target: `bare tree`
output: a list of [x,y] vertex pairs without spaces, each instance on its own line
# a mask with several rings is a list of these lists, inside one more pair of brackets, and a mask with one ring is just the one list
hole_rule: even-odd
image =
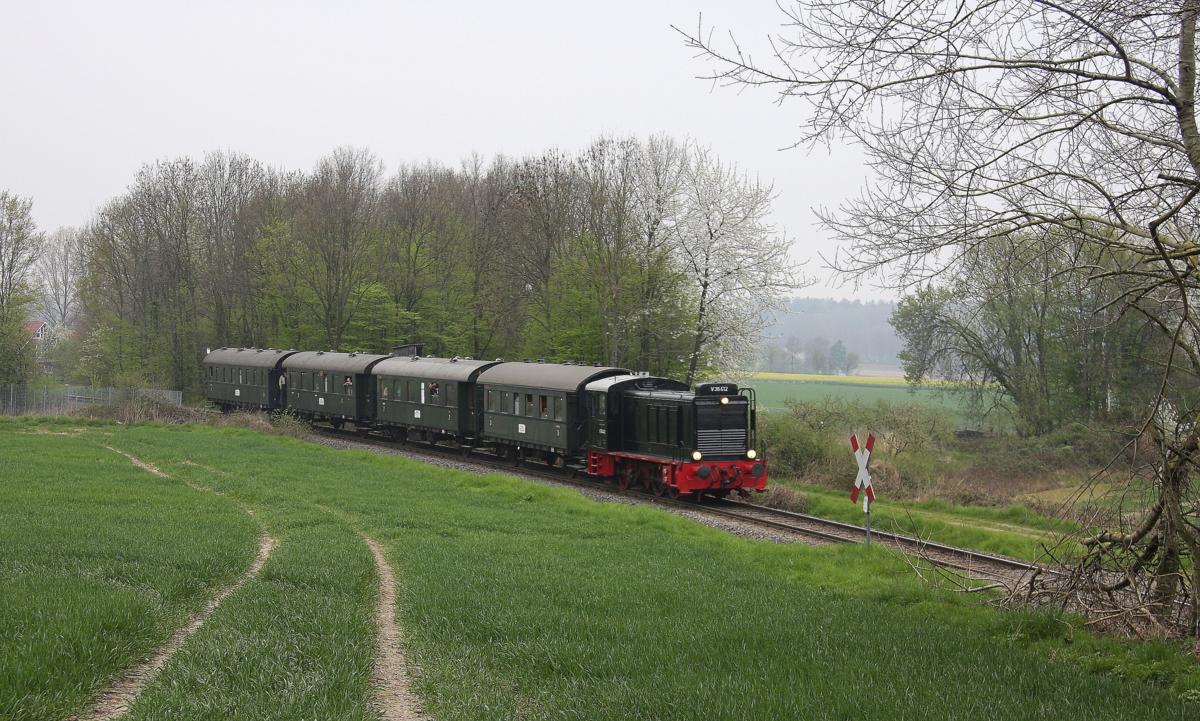
[[306,185],[297,234],[302,250],[293,268],[311,293],[314,309],[321,319],[326,344],[332,349],[338,349],[365,289],[365,281],[372,271],[370,259],[378,234],[379,186],[383,169],[381,161],[367,150],[340,148],[321,160]]
[[524,279],[514,283],[514,272],[508,256],[515,256],[513,239],[507,229],[506,213],[517,191],[516,170],[512,161],[500,156],[488,166],[480,155],[473,155],[464,161],[450,201],[464,223],[463,237],[458,240],[462,249],[466,281],[465,304],[470,314],[466,322],[470,355],[477,358],[494,356],[512,347],[513,340],[520,337],[522,326],[520,308],[523,296]]
[[660,311],[675,305],[668,296],[677,285],[672,275],[678,271],[672,264],[673,237],[672,229],[684,205],[685,171],[689,165],[687,145],[664,135],[657,135],[649,138],[642,146],[637,158],[636,175],[636,191],[633,199],[634,253],[635,261],[634,272],[638,274],[636,311],[638,315],[631,322],[639,367],[658,374],[667,374],[672,364],[678,329],[674,319],[663,318]]
[[[529,312],[532,334],[543,339],[548,338],[555,332],[555,305],[551,284],[556,264],[570,241],[578,235],[580,225],[577,206],[578,192],[577,177],[571,158],[563,152],[553,148],[539,156],[521,161],[516,170],[517,191],[512,200],[516,221],[521,223],[522,242],[513,244],[509,266],[525,287],[533,308]],[[535,341],[533,347],[541,347]]]
[[31,298],[33,281],[33,271],[41,252],[43,240],[32,217],[32,200],[14,195],[8,191],[0,191],[0,312],[18,305],[24,306]]
[[69,326],[77,316],[79,303],[78,294],[80,278],[83,271],[83,253],[82,230],[72,227],[65,227],[59,229],[49,236],[44,251],[38,265],[38,275],[40,280],[42,313],[49,324],[57,328]]
[[1093,257],[1109,255],[1120,267],[1096,267],[1093,277],[1122,277],[1122,291],[1109,303],[1143,315],[1172,339],[1160,390],[1143,426],[1161,452],[1155,475],[1159,499],[1139,526],[1090,538],[1088,564],[1126,569],[1130,585],[1149,584],[1151,598],[1172,598],[1188,580],[1181,554],[1191,555],[1191,632],[1200,634],[1200,525],[1192,473],[1197,463],[1199,410],[1184,392],[1172,397],[1173,382],[1193,383],[1200,370],[1200,320],[1194,310],[1200,288],[1200,246],[1196,243],[1200,192],[1200,136],[1196,116],[1196,31],[1200,0],[1158,3],[1081,0],[1018,0],[882,4],[868,0],[806,0],[786,7],[787,32],[772,39],[763,63],[732,39],[717,43],[703,28],[685,35],[690,46],[715,63],[714,81],[776,90],[780,102],[802,101],[810,113],[801,144],[847,137],[865,149],[877,180],[860,198],[823,217],[847,244],[834,265],[853,273],[879,273],[903,286],[930,281],[978,244],[1028,230],[1058,228],[1095,246]]
[[252,344],[256,341],[254,323],[255,290],[254,275],[255,235],[252,228],[243,225],[244,212],[253,201],[265,179],[265,171],[259,162],[247,156],[234,153],[215,152],[208,154],[199,170],[197,209],[200,224],[197,248],[199,270],[206,302],[202,305],[212,324],[211,337],[218,344]]
[[612,365],[628,365],[633,351],[628,339],[636,311],[631,291],[638,279],[630,262],[634,248],[634,208],[637,186],[640,148],[636,140],[601,137],[584,150],[575,161],[580,215],[580,241],[578,247],[589,270],[589,277],[600,318],[600,352],[603,359]]
[[694,313],[689,331],[691,343],[686,382],[694,382],[702,355],[716,360],[725,367],[743,367],[753,355],[767,312],[778,308],[788,293],[803,285],[788,255],[790,243],[767,222],[773,194],[772,187],[751,179],[734,166],[724,164],[705,147],[693,147],[684,174],[685,208],[673,228],[677,256],[692,284]]

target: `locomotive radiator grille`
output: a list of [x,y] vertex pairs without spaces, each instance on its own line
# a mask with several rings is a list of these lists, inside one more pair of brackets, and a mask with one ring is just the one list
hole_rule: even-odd
[[711,429],[707,430],[701,429],[697,430],[698,449],[704,456],[715,455],[740,455],[746,451],[747,435],[746,428],[739,429]]

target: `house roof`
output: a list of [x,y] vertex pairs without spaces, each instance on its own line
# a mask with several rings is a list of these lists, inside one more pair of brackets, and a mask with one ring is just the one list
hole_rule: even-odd
[[26,320],[23,324],[23,328],[27,333],[34,334],[46,327],[47,323],[43,320]]

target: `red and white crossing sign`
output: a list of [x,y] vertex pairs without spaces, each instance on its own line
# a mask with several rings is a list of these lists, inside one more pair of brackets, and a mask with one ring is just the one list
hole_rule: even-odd
[[857,435],[852,434],[850,441],[858,466],[858,472],[850,495],[852,502],[856,502],[860,491],[865,491],[864,510],[867,504],[874,501],[874,494],[869,471],[869,465],[871,454],[875,440],[873,434],[869,433],[866,440],[865,445],[860,446]]

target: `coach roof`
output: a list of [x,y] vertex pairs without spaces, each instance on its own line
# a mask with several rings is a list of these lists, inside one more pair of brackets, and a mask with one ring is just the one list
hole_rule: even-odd
[[490,361],[453,358],[453,359],[429,357],[408,357],[391,357],[375,366],[371,373],[380,376],[398,376],[414,378],[424,378],[436,380],[466,382],[472,380],[475,375],[485,368],[496,365],[497,361]]
[[627,369],[613,367],[525,362],[510,362],[496,365],[486,370],[478,376],[478,383],[485,384],[516,386],[537,389],[545,389],[575,392],[585,383],[603,377],[630,373]]
[[206,364],[214,364],[247,367],[255,367],[278,368],[280,362],[297,353],[297,351],[289,350],[246,348],[219,348],[208,353],[202,361]]
[[291,356],[284,361],[283,367],[289,370],[315,370],[342,373],[359,374],[364,373],[377,363],[390,357],[386,355],[355,353],[344,353],[317,351],[315,352],[301,352]]

